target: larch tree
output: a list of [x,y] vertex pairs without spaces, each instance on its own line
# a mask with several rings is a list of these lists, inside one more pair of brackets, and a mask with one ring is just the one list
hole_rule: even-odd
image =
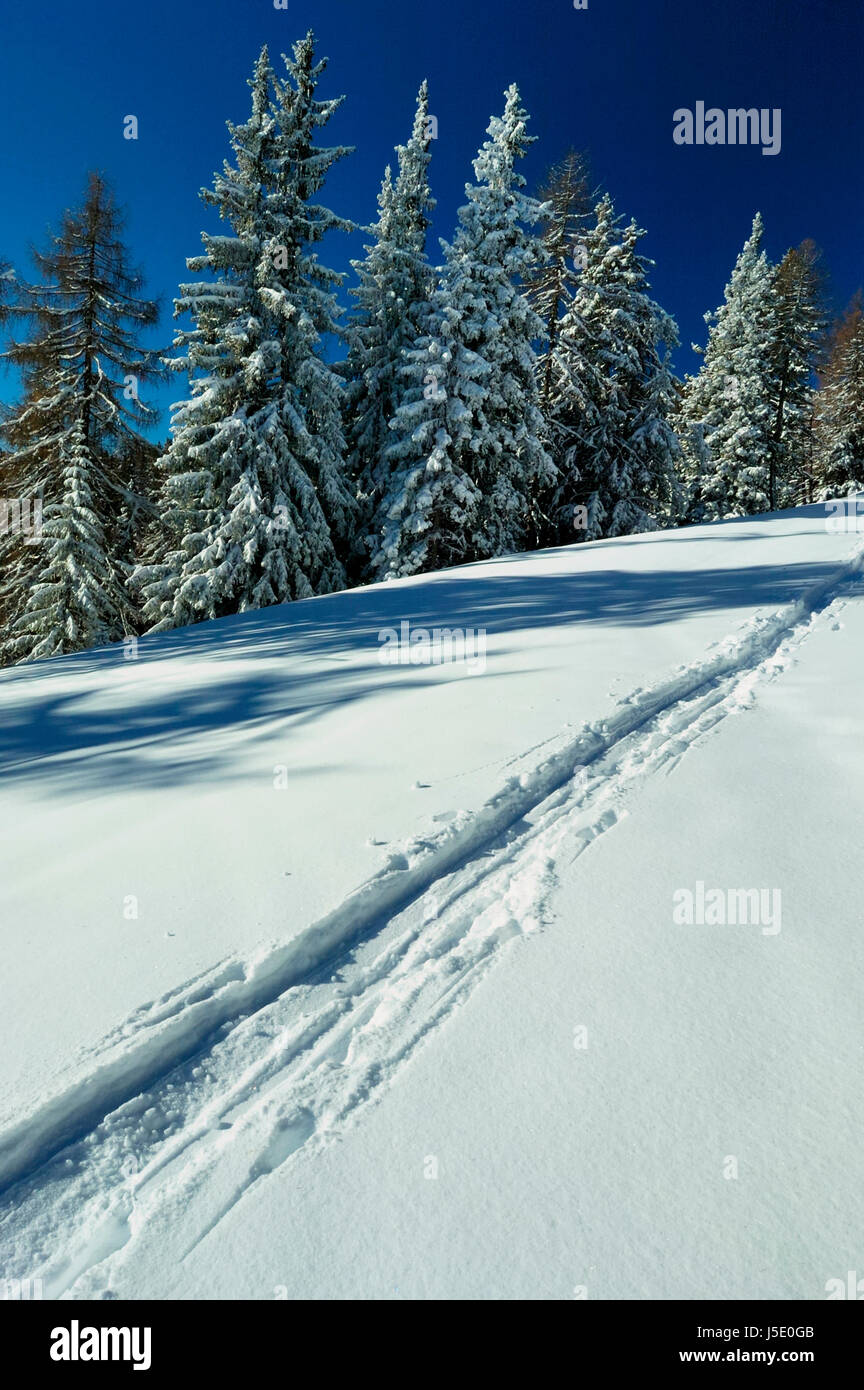
[[156,631],[338,589],[346,581],[339,553],[347,549],[355,511],[345,475],[341,379],[324,357],[323,343],[338,332],[336,294],[342,276],[319,262],[316,247],[330,230],[354,226],[315,201],[333,164],[351,151],[316,144],[317,130],[326,125],[343,99],[319,101],[315,91],[326,62],[316,62],[312,34],[295,44],[284,81],[275,74],[265,45],[251,77],[252,112],[245,124],[228,126],[234,159],[200,196],[228,225],[224,235],[202,234],[205,251],[187,262],[191,272],[208,272],[211,278],[182,285],[174,315],[190,315],[193,327],[178,331],[172,369],[190,374],[190,398],[174,408],[170,446],[160,465],[166,476],[159,538],[151,543],[157,558],[135,570],[131,587],[142,598],[144,625]]
[[9,309],[14,320],[30,325],[30,337],[14,341],[3,356],[22,372],[23,396],[3,420],[2,436],[9,451],[16,491],[41,517],[41,535],[9,534],[2,541],[3,657],[11,662],[75,651],[120,638],[134,630],[134,617],[124,588],[125,572],[116,524],[124,509],[146,504],[128,485],[123,459],[129,450],[147,448],[140,430],[154,415],[140,400],[139,386],[159,373],[153,352],[138,345],[141,331],[157,322],[158,305],[141,297],[143,277],[131,267],[122,239],[123,219],[110,191],[100,175],[91,173],[82,205],[66,213],[46,253],[33,253],[40,279],[32,284],[17,281]]
[[843,497],[864,491],[864,299],[859,291],[844,315],[833,329],[827,361],[822,375],[817,399],[815,428],[819,499]]
[[8,314],[8,310],[6,302],[11,289],[15,282],[15,274],[10,264],[0,256],[0,323],[4,322]]
[[825,329],[825,283],[821,265],[821,253],[812,240],[808,240],[787,252],[777,269],[775,280],[775,330],[772,348],[773,421],[769,507],[788,506],[802,499],[806,492],[814,413],[815,376],[817,360]]
[[549,411],[554,383],[558,333],[560,322],[572,299],[587,254],[584,239],[594,208],[587,157],[584,153],[571,149],[560,162],[549,170],[538,194],[543,207],[542,222],[542,240],[545,254],[540,262],[527,276],[527,297],[544,324],[544,351],[539,361],[539,405],[545,416]]
[[433,301],[432,329],[409,350],[403,372],[404,396],[391,424],[396,438],[387,455],[393,470],[390,491],[385,501],[386,529],[372,567],[380,576],[411,574],[525,548],[540,489],[551,482],[555,472],[544,442],[544,423],[538,405],[536,341],[542,339],[543,324],[524,296],[525,279],[543,254],[534,226],[542,206],[523,192],[525,180],[516,167],[531,142],[517,86],[507,90],[504,114],[491,120],[487,139],[474,162],[476,184],[466,186],[467,203],[459,210],[459,228],[452,244],[444,244],[445,264]]

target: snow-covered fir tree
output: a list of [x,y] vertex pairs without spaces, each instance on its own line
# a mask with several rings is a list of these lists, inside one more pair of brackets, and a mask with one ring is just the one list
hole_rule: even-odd
[[396,147],[398,166],[395,184],[388,166],[378,199],[379,215],[365,259],[352,261],[360,285],[351,291],[356,300],[356,310],[348,332],[346,430],[349,452],[349,469],[359,501],[357,571],[361,575],[368,565],[371,550],[385,522],[379,511],[390,482],[386,452],[393,439],[388,426],[400,404],[403,386],[400,374],[406,352],[429,328],[430,300],[436,278],[426,256],[427,231],[434,204],[429,185],[430,133],[427,82],[419,90],[412,133],[406,145]]
[[776,363],[777,317],[776,272],[762,246],[764,231],[762,216],[757,214],[749,237],[737,261],[725,293],[724,304],[714,313],[705,314],[709,335],[700,372],[686,381],[679,419],[688,492],[685,514],[689,521],[711,520],[769,510],[777,456]]
[[847,496],[864,491],[864,299],[859,292],[832,334],[829,354],[817,399],[815,432],[820,499]]
[[58,441],[58,470],[62,488],[61,500],[45,505],[38,545],[38,562],[29,575],[26,595],[8,629],[7,650],[12,659],[36,659],[90,648],[134,631],[132,608],[125,594],[122,573],[108,552],[108,531],[97,500],[103,476],[90,447],[82,414]]
[[384,506],[387,525],[372,567],[380,575],[405,575],[522,549],[531,533],[538,490],[552,481],[554,469],[544,444],[544,423],[538,407],[536,341],[542,338],[543,324],[523,294],[524,280],[543,252],[533,226],[540,216],[540,204],[522,191],[526,182],[515,166],[531,142],[517,86],[507,89],[504,116],[493,118],[474,165],[476,184],[466,186],[467,203],[459,211],[459,228],[452,244],[444,244],[445,264],[433,301],[433,329],[409,350],[403,373],[405,393],[391,425],[396,438],[387,455],[394,472]]
[[210,272],[210,279],[183,285],[174,312],[191,316],[193,327],[179,331],[174,343],[181,353],[170,366],[190,374],[191,397],[174,408],[171,444],[161,464],[166,474],[157,561],[140,567],[132,577],[133,590],[142,595],[144,624],[154,631],[334,590],[345,583],[339,551],[347,547],[353,520],[353,503],[344,472],[343,386],[335,369],[323,359],[322,341],[338,332],[336,294],[341,275],[319,263],[316,247],[329,230],[353,226],[315,201],[331,166],[350,150],[316,145],[316,136],[343,99],[318,101],[315,90],[326,62],[316,62],[312,34],[294,45],[285,80],[276,76],[265,46],[251,78],[252,112],[245,124],[228,126],[234,159],[201,195],[228,225],[224,235],[202,234],[205,251],[187,262],[192,272]]
[[130,486],[123,461],[130,450],[147,449],[139,429],[153,414],[140,400],[139,387],[158,372],[152,353],[138,346],[138,334],[157,319],[157,304],[141,298],[142,276],[131,268],[122,238],[122,217],[102,177],[91,174],[82,206],[67,212],[46,253],[34,253],[40,280],[34,285],[15,280],[9,309],[13,318],[31,326],[29,338],[13,342],[4,356],[23,372],[23,397],[5,417],[1,433],[8,450],[4,483],[16,501],[18,525],[0,539],[2,646],[4,660],[23,660],[71,651],[118,639],[133,629],[133,616],[124,588],[124,555],[118,542],[117,517],[147,504]]
[[675,322],[650,297],[649,269],[653,263],[637,251],[644,232],[632,221],[623,228],[608,194],[596,206],[594,226],[584,235],[585,260],[574,295],[560,323],[553,359],[553,375],[547,416],[559,474],[548,508],[552,541],[565,542],[651,530],[673,513],[677,499],[678,442],[670,421],[676,389],[670,366],[670,353],[679,340]]

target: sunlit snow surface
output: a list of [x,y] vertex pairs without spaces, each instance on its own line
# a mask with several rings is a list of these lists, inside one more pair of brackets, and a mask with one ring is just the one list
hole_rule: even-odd
[[[828,530],[822,506],[779,515],[530,555],[276,608],[101,651],[0,673],[3,828],[0,1107],[0,1278],[41,1278],[46,1297],[815,1298],[861,1263],[864,954],[858,868],[864,805],[864,591],[859,564],[864,535]],[[402,625],[485,631],[485,662],[384,666],[382,633]],[[780,923],[674,920],[674,902],[703,890],[780,893]]]

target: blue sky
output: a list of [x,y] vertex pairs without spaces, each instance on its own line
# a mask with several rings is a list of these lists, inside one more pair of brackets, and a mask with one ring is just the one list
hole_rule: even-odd
[[[588,9],[576,11],[571,0],[460,0],[454,5],[347,0],[288,0],[288,10],[276,10],[272,0],[153,0],[143,6],[113,0],[77,0],[76,4],[6,6],[0,55],[0,176],[4,193],[0,222],[0,254],[28,274],[27,246],[41,243],[64,207],[79,199],[89,167],[104,171],[128,211],[127,240],[164,310],[158,341],[170,343],[172,302],[187,257],[199,251],[201,228],[215,226],[196,194],[228,154],[226,119],[244,120],[249,110],[246,80],[263,41],[278,56],[311,26],[330,64],[319,92],[347,98],[328,130],[329,142],[355,144],[356,153],[333,170],[323,197],[335,211],[361,222],[372,221],[383,168],[409,133],[417,86],[428,77],[431,111],[439,118],[431,174],[437,205],[434,235],[449,237],[490,115],[501,110],[505,86],[518,81],[537,141],[523,167],[531,185],[572,145],[589,150],[595,174],[622,212],[648,228],[643,250],[655,259],[654,294],[681,326],[680,371],[699,365],[688,344],[704,340],[703,312],[716,305],[757,207],[764,213],[771,256],[810,235],[823,247],[838,308],[864,280],[864,104],[861,100],[864,6],[860,0],[589,0]],[[672,140],[673,112],[702,100],[710,107],[782,108],[782,150],[773,158],[752,147],[677,146]],[[362,251],[363,236],[332,235],[323,257],[341,270]],[[167,406],[183,379],[175,377],[155,398],[163,413],[158,433],[167,431]],[[123,140],[123,117],[138,116],[139,140]],[[16,383],[0,376],[0,396],[9,399]]]

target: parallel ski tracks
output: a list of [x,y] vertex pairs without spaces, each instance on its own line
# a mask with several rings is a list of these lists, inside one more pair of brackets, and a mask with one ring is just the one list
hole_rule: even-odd
[[103,1289],[114,1259],[128,1259],[173,1210],[186,1218],[180,1258],[192,1252],[253,1186],[300,1151],[326,1142],[379,1096],[400,1066],[470,992],[505,942],[540,928],[560,853],[572,860],[615,824],[644,780],[673,764],[729,714],[751,702],[753,688],[787,664],[817,616],[860,577],[863,549],[847,565],[771,616],[758,618],[667,681],[628,697],[609,719],[585,728],[504,788],[475,815],[458,818],[432,839],[416,843],[321,922],[249,963],[229,962],[137,1014],[93,1055],[90,1070],[0,1135],[0,1267],[5,1277],[42,1277],[46,1296],[91,1296]]

